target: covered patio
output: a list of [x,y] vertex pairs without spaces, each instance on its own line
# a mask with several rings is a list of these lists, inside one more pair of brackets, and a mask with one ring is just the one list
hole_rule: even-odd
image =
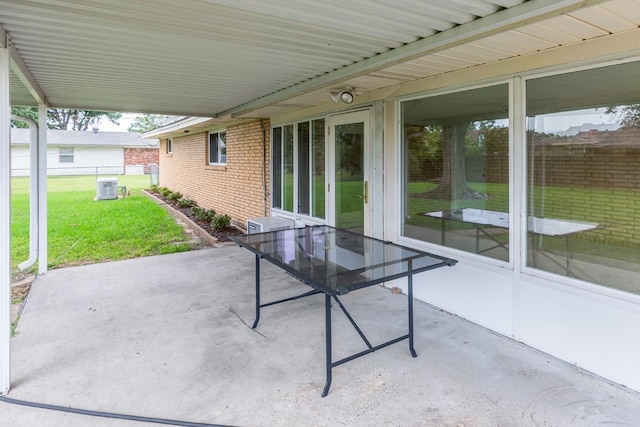
[[[440,425],[451,426],[636,424],[640,416],[640,395],[618,384],[638,390],[637,344],[631,340],[640,314],[638,296],[528,270],[524,253],[513,253],[508,263],[490,262],[462,252],[457,281],[423,280],[420,297],[477,323],[415,300],[416,359],[401,343],[336,368],[329,397],[319,397],[324,383],[323,309],[320,295],[264,310],[260,327],[252,331],[254,294],[253,255],[235,246],[49,271],[47,255],[46,108],[77,108],[187,116],[188,129],[177,124],[170,137],[208,131],[217,126],[263,119],[285,124],[349,109],[371,109],[379,188],[384,190],[373,206],[377,237],[403,242],[397,210],[400,172],[400,133],[394,132],[400,99],[497,82],[508,90],[514,124],[514,154],[506,172],[524,170],[525,103],[523,74],[594,65],[592,61],[630,61],[640,55],[638,0],[469,0],[450,2],[398,0],[333,2],[248,1],[159,1],[155,2],[74,0],[0,0],[0,391],[0,395],[13,399],[115,414],[220,425]],[[39,136],[32,144],[32,231],[30,259],[39,268],[14,338],[10,336],[11,235],[10,136],[11,104],[38,107]],[[405,327],[406,296],[376,286],[343,299],[369,336],[384,338]],[[14,426],[139,425],[139,421],[116,420],[1,403],[1,423]],[[335,311],[335,356],[356,352],[362,343],[339,311]],[[264,289],[276,298],[300,287],[295,280],[265,263],[263,273]],[[613,380],[615,384],[537,350],[570,360],[587,360],[589,370]],[[509,191],[525,194],[523,177],[515,174]],[[524,200],[511,208],[512,219],[523,218]],[[334,97],[347,91],[353,95],[349,103]],[[514,239],[524,241],[524,220]],[[268,166],[266,141],[262,166]]]
[[[423,303],[415,303],[417,359],[411,357],[405,341],[334,369],[334,383],[327,398],[319,397],[324,383],[323,297],[319,295],[264,309],[260,325],[254,332],[250,327],[254,313],[254,265],[252,253],[232,245],[183,253],[55,270],[36,278],[13,343],[13,383],[10,398],[82,409],[207,424],[264,426],[277,425],[396,425],[485,426],[508,425],[634,425],[640,417],[640,395],[586,372]],[[389,289],[377,286],[345,296],[343,301],[372,338],[392,337],[405,327],[406,295],[392,293]],[[3,424],[14,426],[134,426],[140,422],[97,418],[0,402]],[[302,287],[297,281],[265,262],[262,269],[264,298],[297,294]],[[360,350],[363,345],[338,308],[334,307],[334,353],[338,355]]]

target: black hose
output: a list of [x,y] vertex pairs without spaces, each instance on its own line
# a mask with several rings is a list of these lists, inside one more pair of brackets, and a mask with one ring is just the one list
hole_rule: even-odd
[[71,413],[90,416],[127,420],[150,423],[190,427],[232,427],[223,425],[192,422],[139,416],[113,413],[82,409],[27,401],[9,398],[4,396],[0,396],[0,401],[8,403],[37,408]]

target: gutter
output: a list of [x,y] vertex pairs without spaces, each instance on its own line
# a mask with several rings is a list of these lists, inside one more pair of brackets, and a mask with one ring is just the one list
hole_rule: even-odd
[[38,192],[38,179],[34,175],[34,171],[38,171],[38,125],[32,120],[26,117],[11,115],[12,120],[23,122],[29,124],[30,134],[30,201],[30,206],[29,253],[29,258],[25,261],[19,264],[18,268],[22,271],[32,266],[38,258],[39,253],[38,246],[38,235],[39,231],[38,224],[39,201]]

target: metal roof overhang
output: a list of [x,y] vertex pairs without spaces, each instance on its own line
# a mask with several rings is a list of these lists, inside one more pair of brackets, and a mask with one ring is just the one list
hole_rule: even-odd
[[109,110],[206,117],[229,120],[239,117],[264,117],[276,111],[281,113],[326,102],[330,88],[352,85],[365,92],[410,81],[636,28],[640,17],[627,11],[640,8],[635,0],[528,0],[458,0],[445,3],[433,0],[387,0],[373,3],[365,0],[323,2],[276,0],[267,3],[256,0],[241,2],[219,0],[215,2],[157,0],[152,8],[145,2],[123,0],[97,1],[0,0],[0,23],[8,33],[12,47],[11,99],[13,105],[34,105],[45,102],[52,107]]

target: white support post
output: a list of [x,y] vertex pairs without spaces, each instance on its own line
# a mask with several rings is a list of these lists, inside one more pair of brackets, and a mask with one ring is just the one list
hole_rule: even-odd
[[39,200],[38,205],[39,212],[38,215],[38,227],[39,231],[38,238],[38,251],[39,255],[38,274],[45,274],[48,270],[48,240],[47,236],[48,224],[47,187],[47,105],[40,103],[38,107],[38,167],[37,165],[38,187],[37,191]]
[[0,395],[6,395],[10,388],[10,339],[11,321],[10,317],[11,297],[11,260],[10,256],[11,248],[11,192],[10,147],[10,118],[11,114],[10,99],[10,46],[6,41],[7,37],[5,31],[0,31],[0,37],[4,43],[0,50]]

